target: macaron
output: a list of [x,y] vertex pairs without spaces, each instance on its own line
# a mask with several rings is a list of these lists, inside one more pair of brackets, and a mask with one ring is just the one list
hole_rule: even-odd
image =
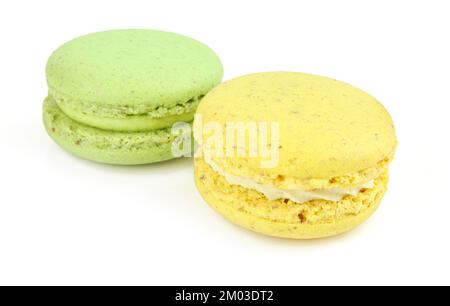
[[204,95],[221,82],[223,71],[221,62],[215,52],[205,45],[191,38],[173,33],[142,29],[140,30],[116,30],[94,33],[77,38],[61,46],[50,56],[46,68],[46,74],[49,91],[43,107],[43,119],[48,134],[62,147],[71,153],[83,158],[103,163],[116,164],[146,164],[170,159],[175,157],[171,149],[175,137],[171,132],[171,127],[178,122],[192,122],[196,108]]
[[195,181],[201,195],[210,206],[233,223],[256,232],[271,236],[298,239],[311,239],[336,235],[351,230],[367,219],[379,206],[388,184],[388,167],[393,158],[397,143],[393,122],[387,110],[373,97],[361,90],[348,84],[326,77],[294,72],[268,72],[243,76],[226,82],[218,86],[205,96],[199,105],[194,123],[194,133],[199,146],[195,159]]

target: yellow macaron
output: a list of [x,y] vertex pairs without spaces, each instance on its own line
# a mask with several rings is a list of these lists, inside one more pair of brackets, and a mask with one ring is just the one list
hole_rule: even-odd
[[204,97],[198,108],[194,124],[195,137],[200,146],[195,159],[195,176],[197,187],[207,203],[229,220],[246,228],[271,236],[301,239],[317,238],[335,235],[350,230],[364,221],[376,210],[387,187],[389,165],[393,157],[397,143],[392,119],[384,107],[370,95],[348,84],[325,77],[295,72],[268,72],[244,76],[221,84]]

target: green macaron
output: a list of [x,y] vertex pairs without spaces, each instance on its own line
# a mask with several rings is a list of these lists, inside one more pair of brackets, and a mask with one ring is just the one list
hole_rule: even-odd
[[204,95],[222,81],[223,69],[219,58],[210,48],[193,39],[173,33],[150,30],[114,30],[86,35],[73,40],[58,48],[48,60],[46,71],[49,93],[44,102],[44,123],[49,134],[58,144],[68,151],[81,157],[100,162],[116,164],[142,164],[156,162],[173,158],[171,149],[174,136],[171,132],[172,125],[177,122],[191,122],[198,104]]

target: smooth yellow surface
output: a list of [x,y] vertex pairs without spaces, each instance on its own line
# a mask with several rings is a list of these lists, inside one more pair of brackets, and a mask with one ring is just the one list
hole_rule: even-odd
[[302,239],[311,239],[336,235],[348,231],[360,224],[369,217],[378,207],[382,197],[386,190],[388,181],[387,168],[380,169],[381,174],[375,181],[375,188],[363,190],[357,197],[347,196],[338,202],[334,202],[323,200],[316,200],[303,203],[297,203],[283,199],[270,201],[256,191],[229,184],[206,164],[202,158],[195,158],[195,178],[196,184],[202,196],[211,207],[230,221],[253,231],[272,236],[285,238]]
[[397,143],[392,120],[383,106],[368,94],[350,85],[328,78],[308,74],[289,72],[270,72],[244,76],[221,84],[204,97],[197,111],[202,117],[203,124],[210,122],[217,122],[222,125],[231,122],[278,122],[280,126],[280,161],[278,167],[261,169],[261,158],[244,158],[212,157],[221,168],[232,174],[253,178],[260,182],[275,184],[299,185],[309,187],[316,186],[320,188],[334,186],[347,186],[376,177],[378,169],[391,160]]

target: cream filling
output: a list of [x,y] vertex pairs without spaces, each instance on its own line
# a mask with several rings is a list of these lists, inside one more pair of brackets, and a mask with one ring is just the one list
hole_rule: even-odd
[[374,187],[374,180],[348,188],[334,188],[309,190],[301,189],[281,189],[272,185],[259,183],[250,178],[234,175],[227,172],[220,168],[207,154],[203,154],[205,162],[217,173],[225,178],[228,183],[232,185],[237,185],[248,189],[252,189],[264,194],[266,198],[270,200],[287,199],[300,203],[307,202],[313,200],[319,200],[340,201],[344,196],[349,195],[355,196],[363,189],[370,189]]

